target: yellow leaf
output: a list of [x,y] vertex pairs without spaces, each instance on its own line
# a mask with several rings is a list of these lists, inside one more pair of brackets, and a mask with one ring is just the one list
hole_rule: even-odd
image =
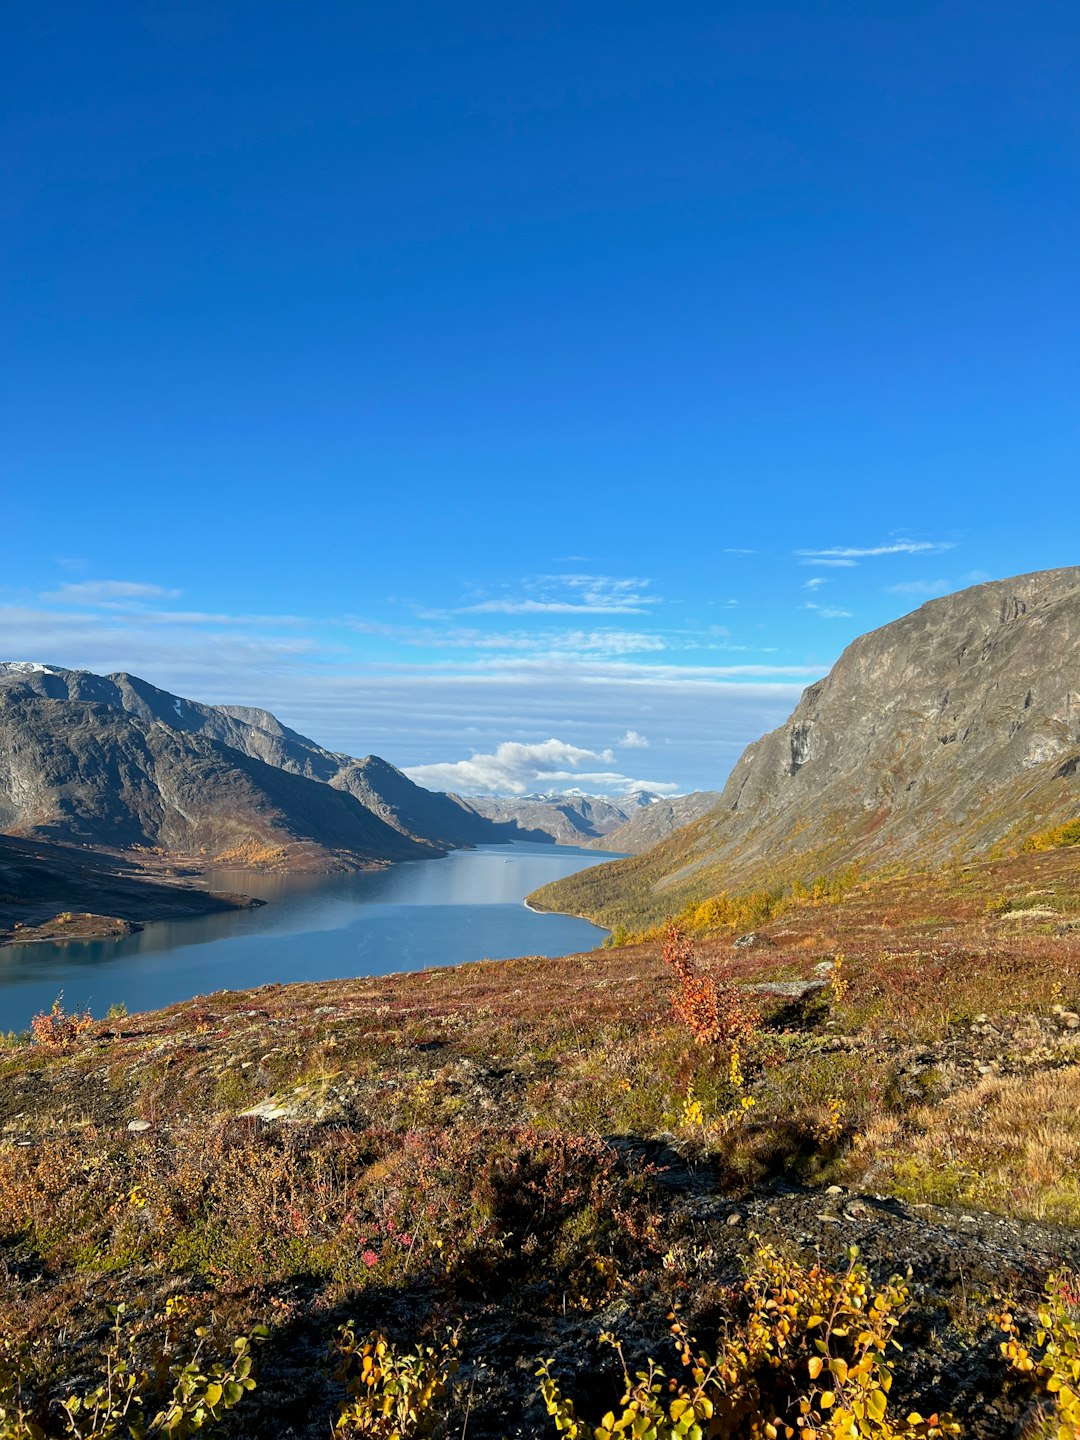
[[824,1362],[820,1356],[810,1357],[808,1364],[808,1368],[811,1379],[816,1379],[820,1374],[823,1368]]

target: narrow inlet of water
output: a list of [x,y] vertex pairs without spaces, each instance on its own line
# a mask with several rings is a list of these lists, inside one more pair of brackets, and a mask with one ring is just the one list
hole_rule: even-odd
[[222,989],[243,989],[265,984],[374,975],[525,955],[560,956],[594,948],[607,932],[577,917],[532,912],[523,902],[526,895],[543,884],[618,856],[568,847],[517,843],[449,853],[445,858],[408,862],[366,874],[320,876],[218,871],[204,877],[209,889],[250,894],[268,902],[259,908],[147,925],[137,934],[117,940],[30,944],[0,948],[0,1031],[21,1030],[62,991],[67,1010],[89,1006],[97,1018],[121,1001],[133,1014]]

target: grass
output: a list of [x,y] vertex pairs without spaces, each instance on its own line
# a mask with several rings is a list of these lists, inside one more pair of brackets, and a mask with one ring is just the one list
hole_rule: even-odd
[[1000,1214],[1080,1228],[1080,1068],[1072,1065],[1009,1078],[991,1077],[933,1107],[921,1107],[904,1119],[881,1120],[867,1136],[863,1147],[886,1165],[884,1180],[891,1192],[912,1200],[987,1210]]

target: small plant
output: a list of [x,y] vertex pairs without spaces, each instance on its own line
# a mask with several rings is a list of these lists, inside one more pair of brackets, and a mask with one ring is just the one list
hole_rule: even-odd
[[[158,1358],[159,1363],[148,1370],[137,1361],[125,1328],[125,1306],[109,1307],[113,1324],[109,1340],[103,1351],[104,1376],[84,1393],[69,1394],[56,1402],[62,1415],[62,1431],[44,1430],[32,1420],[24,1400],[21,1380],[7,1341],[0,1353],[0,1440],[47,1440],[47,1436],[62,1434],[80,1440],[151,1440],[187,1440],[198,1432],[205,1432],[256,1386],[252,1376],[252,1338],[263,1338],[267,1332],[259,1326],[251,1335],[234,1339],[230,1357],[204,1365],[201,1355],[209,1334],[203,1327],[195,1330],[198,1341],[194,1355],[185,1363],[167,1364],[167,1343]],[[164,1405],[148,1415],[148,1403],[164,1379],[172,1385]]]
[[737,1044],[732,1046],[729,1060],[728,1083],[734,1103],[713,1118],[707,1116],[703,1102],[696,1092],[693,1079],[688,1083],[679,1120],[684,1129],[700,1131],[707,1135],[722,1137],[729,1135],[744,1123],[749,1112],[756,1103],[753,1097],[745,1093],[745,1078],[741,1068],[739,1048]]
[[814,1128],[814,1132],[819,1142],[825,1146],[834,1145],[839,1139],[843,1132],[846,1113],[846,1107],[843,1098],[837,1095],[828,1097],[824,1114]]
[[832,1004],[834,1008],[838,1008],[843,1002],[849,988],[849,983],[845,971],[845,958],[843,954],[837,953],[834,958],[832,969],[830,973],[830,987]]
[[6,1335],[0,1342],[0,1440],[44,1440],[44,1433],[32,1419],[31,1414],[24,1401],[23,1387],[13,1352],[14,1348],[11,1338]]
[[432,1435],[443,1413],[436,1403],[445,1397],[450,1381],[457,1368],[455,1331],[440,1347],[418,1346],[412,1351],[401,1351],[377,1331],[359,1340],[351,1322],[339,1327],[330,1354],[336,1361],[335,1377],[344,1383],[349,1396],[334,1425],[334,1434],[352,1440],[356,1437],[373,1437],[377,1440],[423,1440]]
[[106,1019],[120,1019],[125,1018],[129,1015],[129,1011],[125,1002],[122,1001],[111,1004],[106,1013]]
[[[148,1372],[139,1365],[122,1332],[123,1306],[113,1307],[114,1330],[105,1354],[106,1375],[91,1391],[61,1400],[68,1434],[81,1440],[107,1440],[124,1435],[136,1440],[154,1436],[183,1440],[217,1422],[256,1386],[252,1375],[252,1338],[245,1335],[234,1340],[230,1357],[205,1365],[201,1363],[201,1354],[209,1333],[201,1326],[194,1331],[199,1341],[190,1361],[168,1367],[173,1387],[164,1405],[147,1421],[144,1407],[153,1382]],[[259,1340],[267,1333],[260,1327],[252,1333]]]
[[31,1031],[34,1043],[42,1048],[54,1050],[66,1049],[76,1044],[94,1023],[90,1010],[66,1012],[63,1006],[63,992],[60,992],[48,1012],[40,1012],[31,1019]]
[[1012,1370],[1036,1384],[1049,1401],[1040,1407],[1039,1426],[1032,1434],[1052,1440],[1073,1440],[1080,1435],[1080,1281],[1077,1276],[1066,1272],[1058,1272],[1048,1276],[1037,1318],[1038,1324],[1033,1337],[1025,1337],[1009,1308],[994,1317],[1006,1336],[1000,1345],[1001,1355]]

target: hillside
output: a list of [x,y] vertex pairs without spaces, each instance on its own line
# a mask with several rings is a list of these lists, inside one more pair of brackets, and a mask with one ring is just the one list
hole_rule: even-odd
[[631,854],[639,854],[661,842],[675,831],[689,824],[715,808],[720,799],[719,792],[699,791],[668,798],[656,797],[651,804],[638,808],[619,826],[600,839],[589,842],[589,847]]
[[851,643],[827,678],[809,687],[786,723],[750,746],[733,769],[714,810],[644,854],[559,881],[529,897],[536,906],[588,915],[606,924],[640,928],[722,892],[740,893],[832,873],[852,864],[902,867],[978,855],[1080,814],[1080,566],[976,586],[935,601]]
[[[285,726],[266,710],[233,705],[213,706],[180,697],[123,672],[108,676],[41,665],[9,663],[0,664],[0,697],[96,705],[116,714],[117,723],[144,731],[157,725],[179,737],[197,737],[277,770],[326,785],[350,795],[381,822],[423,847],[440,849],[493,841],[498,838],[479,816],[467,811],[446,796],[425,790],[387,762],[373,755],[362,759],[330,751]],[[22,723],[64,729],[63,712],[40,706],[33,722],[27,709],[20,711]],[[316,803],[322,812],[341,817],[350,809],[331,799]],[[5,793],[0,769],[0,808],[6,792],[17,823],[21,825],[10,779]],[[408,851],[385,836],[386,858],[404,858]],[[340,845],[340,824],[336,822],[321,843],[330,849]],[[368,840],[378,848],[379,829],[373,826]],[[179,750],[200,750],[178,738]]]
[[[1080,902],[1075,849],[941,870],[854,890],[841,906],[800,905],[766,928],[768,945],[742,950],[713,935],[700,942],[698,965],[725,994],[728,1022],[742,1016],[737,1066],[729,1042],[693,1043],[659,945],[209,995],[157,1013],[114,1017],[90,1026],[45,1016],[35,1036],[0,1037],[0,1405],[23,1403],[40,1430],[11,1430],[21,1440],[70,1435],[60,1398],[86,1395],[133,1349],[138,1392],[152,1416],[169,1394],[168,1365],[184,1366],[202,1341],[203,1371],[258,1325],[252,1389],[216,1433],[244,1440],[379,1436],[392,1376],[351,1373],[341,1326],[353,1321],[356,1350],[381,1331],[406,1355],[431,1345],[446,1384],[406,1386],[418,1413],[395,1432],[407,1440],[557,1440],[537,1378],[544,1359],[592,1429],[625,1391],[612,1334],[632,1375],[656,1359],[677,1388],[690,1380],[670,1332],[675,1312],[708,1357],[727,1349],[746,1424],[718,1432],[730,1439],[764,1434],[762,1415],[797,1427],[805,1394],[827,1424],[807,1367],[822,1336],[845,1365],[877,1312],[868,1302],[849,1330],[827,1300],[855,1245],[874,1294],[911,1267],[876,1364],[893,1366],[885,1427],[827,1433],[977,1440],[1032,1435],[1033,1405],[1055,1406],[1048,1372],[1017,1373],[1002,1358],[1001,1299],[1007,1294],[1024,1335],[1034,1337],[1046,1273],[1080,1266]],[[739,1356],[756,1302],[765,1330],[797,1316],[775,1358],[748,1377]],[[910,1411],[954,1413],[960,1432],[904,1425]],[[1080,1343],[1080,1313],[1056,1306],[1062,1344]],[[829,1417],[846,1414],[851,1395],[837,1386]]]

